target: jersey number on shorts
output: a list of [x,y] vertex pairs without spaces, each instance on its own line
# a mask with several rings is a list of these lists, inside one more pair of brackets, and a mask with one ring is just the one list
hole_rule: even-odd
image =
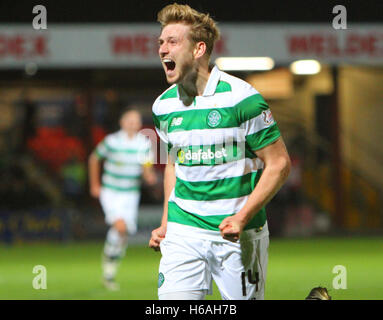
[[[251,284],[255,284],[256,286],[256,291],[258,291],[259,276],[259,272],[255,272],[255,276],[253,280],[251,269],[247,271],[248,282]],[[246,296],[246,272],[242,272],[241,274],[242,284],[242,290],[243,296]]]

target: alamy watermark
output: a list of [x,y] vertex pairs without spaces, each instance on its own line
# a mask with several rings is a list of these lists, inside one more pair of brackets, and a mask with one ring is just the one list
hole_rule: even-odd
[[43,290],[47,289],[47,270],[45,266],[41,265],[36,265],[35,267],[34,265],[32,272],[33,274],[37,274],[33,279],[32,283],[32,287],[36,290],[40,290],[43,289]]
[[33,7],[32,12],[33,14],[37,14],[36,15],[33,19],[32,23],[33,29],[38,30],[45,29],[43,30],[47,29],[47,10],[45,6],[43,5],[37,5]]
[[342,29],[347,29],[347,10],[345,6],[341,5],[337,5],[333,7],[332,13],[337,15],[333,18],[332,24],[333,28],[337,30]]
[[[198,165],[221,164],[234,161],[234,166],[237,160],[245,160],[246,148],[245,130],[242,128],[222,128],[217,135],[207,134],[202,134],[193,130],[188,130],[176,129],[168,133],[168,121],[160,121],[160,130],[157,131],[161,138],[159,142],[159,153],[155,152],[158,146],[157,141],[157,136],[155,130],[148,128],[142,129],[139,133],[145,136],[151,143],[154,150],[151,150],[153,154],[152,161],[155,164],[168,164],[169,158],[183,165]],[[144,163],[146,158],[150,154],[146,153],[138,153],[139,161]],[[172,145],[171,142],[165,143],[170,137],[179,142],[179,145]]]
[[332,287],[337,290],[340,289],[347,289],[347,270],[345,266],[341,265],[337,265],[333,267],[332,272],[333,273],[337,275],[333,278]]

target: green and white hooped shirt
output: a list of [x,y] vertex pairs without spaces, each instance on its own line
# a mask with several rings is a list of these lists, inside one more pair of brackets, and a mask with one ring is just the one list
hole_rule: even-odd
[[[196,96],[191,106],[185,106],[179,97],[178,85],[173,85],[157,98],[153,106],[153,118],[157,133],[168,146],[168,151],[175,160],[176,184],[168,203],[168,223],[167,232],[174,232],[218,241],[222,240],[218,227],[223,219],[238,212],[244,205],[262,174],[263,162],[253,153],[280,138],[280,132],[267,104],[259,93],[249,84],[214,67],[202,96]],[[245,228],[252,238],[258,238],[268,233],[265,208],[262,208],[248,224]]]
[[100,159],[105,160],[102,177],[102,184],[103,188],[111,189],[117,192],[138,192],[140,189],[140,182],[143,165],[153,163],[153,153],[151,147],[151,143],[149,139],[143,135],[139,133],[133,138],[129,139],[127,135],[123,130],[108,135],[96,146],[95,153]]

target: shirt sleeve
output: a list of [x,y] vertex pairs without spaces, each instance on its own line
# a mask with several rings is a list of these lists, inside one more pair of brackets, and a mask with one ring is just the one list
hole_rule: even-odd
[[167,128],[167,122],[165,121],[161,122],[159,117],[157,116],[153,113],[152,115],[154,124],[155,125],[155,129],[158,135],[163,142],[167,144],[168,143]]
[[108,156],[108,149],[106,145],[105,139],[103,139],[96,147],[94,151],[94,153],[98,158],[102,160],[107,158]]
[[255,151],[264,147],[278,139],[280,136],[280,132],[276,122],[273,117],[270,108],[263,98],[258,92],[244,99],[236,105],[236,109],[238,120],[240,124],[240,128],[244,130],[246,142],[252,151]]
[[169,153],[172,148],[172,146],[170,142],[169,143],[168,132],[168,125],[169,125],[167,120],[165,120],[156,114],[155,111],[157,100],[156,101],[153,106],[153,109],[152,116],[155,127],[155,129],[158,135],[162,142],[162,143],[166,144],[168,153]]

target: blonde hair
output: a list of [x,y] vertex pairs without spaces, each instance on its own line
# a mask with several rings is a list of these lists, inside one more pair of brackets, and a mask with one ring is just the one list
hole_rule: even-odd
[[163,29],[167,25],[173,23],[183,23],[191,26],[190,36],[192,41],[196,43],[201,41],[205,43],[207,48],[206,53],[210,56],[213,50],[215,42],[219,39],[220,35],[219,29],[217,28],[216,23],[208,14],[201,13],[187,5],[181,5],[174,3],[165,7],[158,13],[157,17],[157,21],[161,23]]

